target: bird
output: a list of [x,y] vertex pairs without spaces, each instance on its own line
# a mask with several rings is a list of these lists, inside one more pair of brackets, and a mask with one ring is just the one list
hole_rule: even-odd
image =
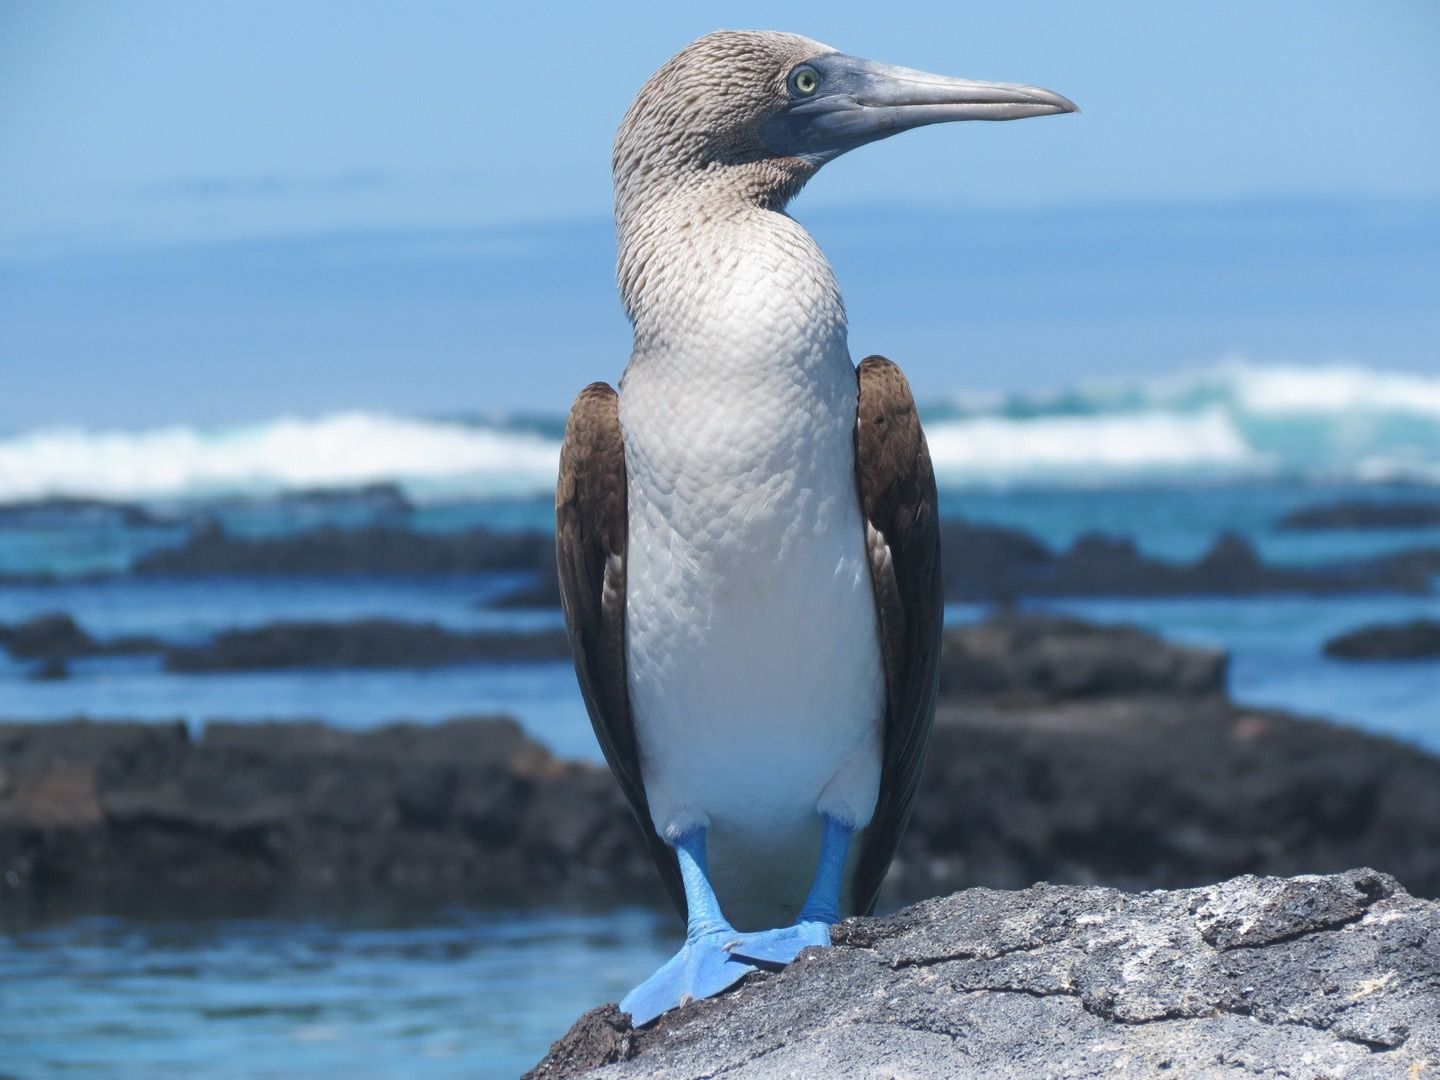
[[581,390],[567,419],[556,491],[556,545],[562,604],[578,681],[594,731],[687,930],[681,950],[619,1003],[637,1028],[680,1005],[719,993],[753,970],[783,968],[806,947],[828,945],[842,913],[870,913],[909,816],[934,713],[943,610],[936,483],[912,393],[900,367],[879,355],[852,362],[842,295],[824,253],[785,207],[824,164],[858,147],[922,125],[965,120],[1002,120],[1078,111],[1068,99],[1042,88],[944,77],[855,57],[797,34],[717,30],[685,46],[646,81],[620,123],[612,155],[619,293],[633,332],[633,349],[617,390],[600,381]]

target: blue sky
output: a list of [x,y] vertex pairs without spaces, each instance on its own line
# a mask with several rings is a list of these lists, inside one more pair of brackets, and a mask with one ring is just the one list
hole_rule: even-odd
[[930,396],[965,387],[1051,386],[1086,377],[1153,373],[1234,353],[1296,361],[1337,359],[1411,369],[1440,367],[1440,317],[1425,284],[1440,279],[1440,6],[1428,2],[1132,4],[731,4],[699,14],[675,5],[368,4],[89,3],[0,3],[0,428],[70,423],[117,426],[238,420],[356,406],[420,412],[561,411],[579,384],[620,374],[628,341],[610,280],[608,147],[620,114],[644,78],[682,43],[716,26],[768,26],[806,33],[851,52],[929,70],[1051,86],[1082,105],[1081,117],[935,127],[867,148],[828,166],[793,209],[832,253],[850,304],[855,352],[890,351]]

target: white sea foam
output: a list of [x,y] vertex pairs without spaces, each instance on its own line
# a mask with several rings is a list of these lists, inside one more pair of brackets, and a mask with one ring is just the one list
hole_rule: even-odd
[[264,424],[207,431],[178,426],[133,433],[48,428],[0,440],[0,499],[12,500],[60,494],[127,499],[167,498],[211,494],[262,493],[301,488],[347,486],[387,480],[400,482],[413,492],[494,494],[542,491],[552,485],[558,462],[558,444],[535,434],[354,412],[312,419],[283,418]]
[[1269,416],[1384,414],[1404,415],[1440,420],[1440,375],[1379,371],[1358,365],[1338,363],[1318,366],[1286,364],[1260,365],[1230,359],[1214,367],[1142,383],[1150,400],[1160,403],[1183,401],[1205,393],[1231,402],[1237,410]]
[[1117,414],[1008,417],[985,416],[941,421],[927,425],[927,439],[940,481],[954,483],[970,479],[1000,479],[1045,473],[1060,479],[1108,478],[1120,473],[1209,469],[1237,472],[1259,469],[1263,462],[1221,409],[1210,408],[1193,415],[1156,411]]
[[944,419],[928,424],[938,472],[951,482],[1039,479],[1105,483],[1155,473],[1205,476],[1266,473],[1376,481],[1440,482],[1440,375],[1378,371],[1353,364],[1261,365],[1230,359],[1213,367],[1150,379],[1093,383],[1066,390],[1011,396],[998,402],[967,394],[957,397]]
[[[1027,396],[961,393],[948,404],[922,410],[937,471],[945,484],[1031,482],[1106,484],[1159,475],[1168,478],[1262,475],[1348,477],[1361,481],[1411,480],[1440,483],[1440,374],[1382,372],[1353,365],[1260,365],[1231,360],[1213,367],[1152,379],[1116,381]],[[137,432],[44,429],[0,438],[0,502],[61,494],[123,499],[164,499],[199,495],[253,493],[395,481],[419,499],[548,492],[554,481],[559,447],[555,439],[508,428],[351,412],[310,419],[284,418],[250,426],[208,429],[181,426]]]

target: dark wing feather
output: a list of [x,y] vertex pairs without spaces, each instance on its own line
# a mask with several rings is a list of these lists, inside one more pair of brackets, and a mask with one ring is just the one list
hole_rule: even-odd
[[865,831],[854,884],[854,903],[858,913],[872,912],[883,879],[906,826],[920,776],[935,709],[943,609],[936,485],[928,450],[908,383],[897,365],[882,357],[870,356],[858,368],[859,391],[856,434],[856,474],[862,513],[867,523],[867,547],[878,616],[886,686],[886,710],[880,787],[875,816]]
[[676,854],[655,832],[646,797],[628,695],[625,646],[627,495],[624,450],[618,415],[618,395],[609,385],[597,382],[582,390],[571,410],[562,447],[556,495],[556,547],[561,596],[577,677],[596,736],[608,762],[639,823],[665,885],[682,916],[687,913]]

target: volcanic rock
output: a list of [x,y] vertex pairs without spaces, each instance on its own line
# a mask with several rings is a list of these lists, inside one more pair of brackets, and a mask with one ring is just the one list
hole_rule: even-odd
[[1287,514],[1278,522],[1281,528],[1293,530],[1396,530],[1440,527],[1440,501],[1400,501],[1344,500],[1335,502],[1303,507]]
[[286,574],[429,574],[462,575],[501,570],[554,568],[554,540],[550,534],[494,531],[481,528],[445,533],[421,531],[389,524],[350,529],[326,526],[292,535],[261,537],[235,536],[212,522],[195,531],[183,546],[156,550],[139,557],[132,566],[133,573],[145,576],[181,575]]
[[1422,618],[1399,624],[1381,624],[1366,626],[1337,636],[1325,642],[1324,651],[1327,656],[1347,660],[1407,660],[1431,658],[1440,658],[1440,621]]
[[166,648],[165,669],[176,672],[238,671],[314,667],[404,667],[421,668],[471,662],[507,662],[569,659],[568,636],[560,629],[529,632],[452,630],[433,623],[416,623],[380,618],[364,618],[345,622],[300,621],[271,623],[252,628],[224,631],[206,644]]
[[430,726],[399,724],[364,733],[342,731],[317,723],[210,723],[198,740],[183,725],[76,721],[47,724],[0,724],[0,893],[97,894],[128,890],[208,893],[309,888],[456,888],[485,900],[508,901],[581,889],[613,897],[655,889],[655,875],[623,800],[605,769],[558,761],[506,719],[473,717]]
[[907,1077],[947,1080],[1036,1077],[1096,1080],[1113,1077],[1344,1077],[1350,1080],[1422,1077],[1440,1058],[1440,904],[1414,899],[1384,873],[1356,870],[1328,877],[1241,878],[1193,890],[1139,894],[1042,884],[1016,892],[975,889],[918,904],[888,917],[847,920],[836,928],[833,948],[808,950],[779,974],[753,973],[729,993],[667,1013],[648,1028],[634,1030],[613,1004],[585,1014],[527,1076],[534,1080],[735,1077]]

